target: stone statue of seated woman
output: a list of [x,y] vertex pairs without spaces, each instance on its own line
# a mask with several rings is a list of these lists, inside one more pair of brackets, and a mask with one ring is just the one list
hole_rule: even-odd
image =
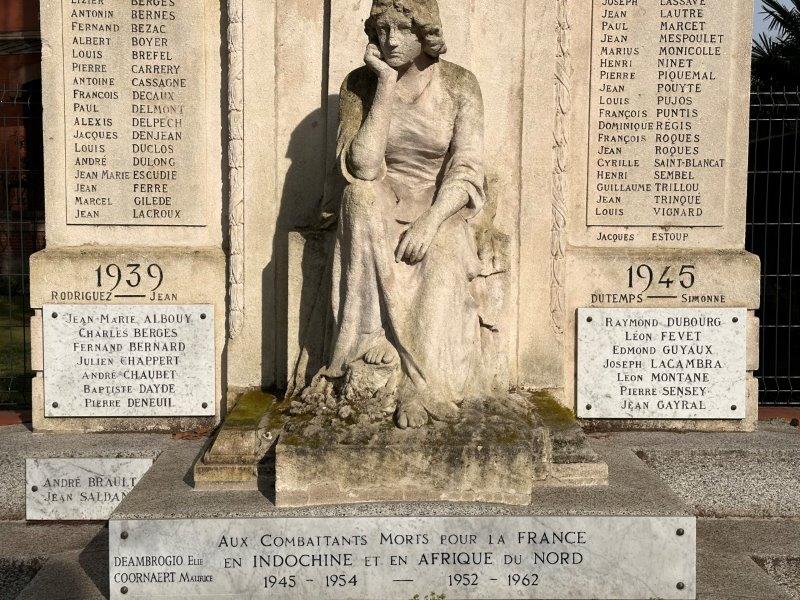
[[383,414],[392,412],[399,428],[420,427],[430,419],[457,420],[461,403],[468,398],[489,395],[492,381],[486,366],[496,358],[486,350],[485,333],[495,326],[482,310],[484,277],[500,271],[495,244],[505,238],[492,229],[487,199],[483,157],[483,107],[480,87],[472,72],[440,58],[446,49],[436,0],[374,0],[365,28],[369,40],[364,57],[365,66],[350,73],[341,87],[337,156],[341,172],[347,183],[341,199],[331,270],[330,314],[333,321],[327,362],[295,403],[296,412],[308,411],[310,407],[334,409],[345,419],[356,409],[341,404],[340,400],[376,399]]

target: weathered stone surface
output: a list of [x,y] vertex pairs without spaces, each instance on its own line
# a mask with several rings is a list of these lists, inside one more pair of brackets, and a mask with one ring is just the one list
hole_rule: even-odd
[[[533,396],[537,414],[548,431],[551,448],[547,479],[535,483],[535,488],[541,486],[549,487],[556,486],[606,486],[609,481],[609,466],[595,451],[570,410],[563,407],[553,395],[545,392],[540,392]],[[535,489],[533,494],[538,495],[545,493]]]
[[772,556],[764,557],[757,556],[752,559],[795,599],[800,597],[800,557],[776,557]]
[[153,464],[153,459],[145,458],[53,458],[49,459],[27,459],[26,464],[26,519],[30,521],[54,521],[107,520],[116,507],[135,486]]
[[[800,518],[800,470],[796,466],[800,461],[800,451],[784,448],[744,448],[694,449],[690,450],[656,449],[639,451],[639,456],[664,479],[671,489],[699,514],[720,518],[729,517],[755,516],[769,518]],[[800,436],[795,436],[799,443]]]
[[281,424],[282,417],[275,408],[276,400],[274,396],[256,391],[251,391],[240,397],[233,409],[227,416],[222,426],[211,444],[194,466],[194,484],[196,489],[259,489],[265,486],[263,482],[268,476],[268,470],[274,469],[274,460],[271,465],[264,464],[269,450],[276,439],[275,435]]
[[[5,522],[0,525],[0,597],[24,600],[102,600],[108,598],[108,533],[106,523],[74,523],[66,524],[50,523],[45,526],[33,526],[24,522]],[[20,576],[22,580],[13,581]]]
[[507,398],[467,401],[462,405],[460,419],[451,423],[437,421],[419,430],[398,430],[384,420],[371,421],[354,413],[343,418],[340,412],[287,421],[276,449],[276,503],[280,506],[370,501],[419,500],[479,501],[524,504],[530,501],[533,481],[546,478],[549,437],[526,398],[511,395]]
[[[406,600],[417,594],[436,593],[447,597],[483,599],[498,598],[695,598],[695,519],[691,517],[428,517],[414,518],[370,518],[234,520],[110,521],[109,534],[111,599],[154,597],[166,590],[173,595],[216,598],[221,594],[246,596],[267,589],[270,596],[285,599],[320,597],[345,600],[367,599]],[[134,561],[143,556],[180,561],[165,569],[137,566]],[[624,563],[626,576],[619,577],[619,565]]]
[[443,500],[528,504],[539,486],[568,485],[605,485],[608,481],[608,467],[591,448],[572,414],[545,392],[531,396],[511,394],[507,397],[467,401],[462,406],[460,419],[452,422],[434,422],[418,431],[399,431],[388,425],[379,406],[374,407],[375,416],[346,407],[331,406],[327,414],[291,416],[287,421],[276,448],[275,473],[276,503],[280,506],[411,500],[422,501]]

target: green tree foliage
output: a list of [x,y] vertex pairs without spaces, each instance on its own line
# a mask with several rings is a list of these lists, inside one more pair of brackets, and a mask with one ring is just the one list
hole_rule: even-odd
[[752,53],[753,81],[754,88],[792,88],[800,86],[800,0],[790,0],[787,7],[781,0],[763,0],[764,9],[763,14],[772,35],[761,34],[758,39],[754,40]]

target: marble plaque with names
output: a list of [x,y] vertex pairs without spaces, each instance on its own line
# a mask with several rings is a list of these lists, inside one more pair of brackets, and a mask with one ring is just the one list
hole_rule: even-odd
[[592,24],[587,206],[588,226],[646,226],[717,227],[725,224],[725,202],[734,172],[732,156],[738,151],[729,142],[733,102],[741,100],[736,86],[740,84],[738,54],[739,33],[733,11],[745,10],[746,3],[717,0],[698,2],[612,2],[592,0]]
[[26,520],[107,520],[122,500],[133,488],[153,464],[153,458],[44,458],[40,459],[26,459]]
[[210,416],[215,415],[215,358],[213,305],[56,305],[43,306],[45,417],[121,417]]
[[746,309],[610,308],[578,308],[577,404],[578,415],[583,418],[622,419],[743,419],[746,415]]
[[437,593],[451,600],[467,599],[602,598],[695,598],[696,548],[695,517],[540,517],[533,516],[455,517],[389,517],[230,519],[198,520],[112,520],[109,525],[110,590],[112,599],[151,598],[249,598],[353,600],[405,600]]
[[205,180],[206,115],[205,44],[202,25],[205,21],[204,2],[197,0],[174,2],[133,2],[126,0],[105,0],[99,3],[62,0],[63,89],[64,93],[67,223],[77,225],[205,225],[203,215],[207,187]]

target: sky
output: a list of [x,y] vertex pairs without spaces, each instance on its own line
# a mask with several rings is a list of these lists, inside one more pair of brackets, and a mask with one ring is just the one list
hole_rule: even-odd
[[[762,32],[768,32],[767,25],[764,19],[762,8],[762,4],[761,0],[757,0],[755,1],[754,30],[754,37],[756,37]],[[783,4],[788,5],[790,3],[786,0],[782,0]]]

